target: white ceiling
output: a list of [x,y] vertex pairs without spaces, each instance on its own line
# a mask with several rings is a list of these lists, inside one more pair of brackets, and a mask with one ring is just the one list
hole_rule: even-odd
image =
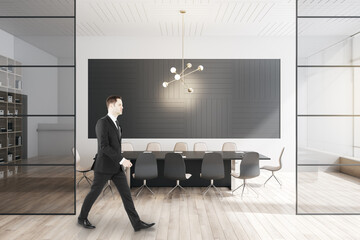
[[[280,37],[295,36],[295,8],[296,0],[76,0],[76,24],[77,36],[115,36],[138,37],[181,37],[181,18],[180,9],[185,9],[187,12],[185,16],[185,28],[186,36],[197,37],[225,37],[240,36],[265,37],[269,36]],[[0,19],[0,28],[56,56],[64,57],[67,53],[63,49],[68,48],[69,41],[64,41],[64,37],[72,38],[74,26],[71,18],[65,19],[55,19],[40,18],[36,19]],[[73,0],[0,0],[0,16],[73,16]],[[346,38],[360,31],[360,19],[299,19],[299,36],[307,36],[331,35],[340,38]],[[360,0],[299,0],[299,15],[343,15],[360,16]],[[47,39],[53,39],[50,43],[44,44]]]
[[294,27],[295,21],[295,0],[239,0],[235,1],[215,0],[155,0],[151,1],[139,0],[77,0],[77,35],[82,36],[166,36],[181,36],[181,15],[178,10],[184,9],[188,12],[185,15],[185,30],[186,36],[286,36],[294,35],[295,31]]
[[360,16],[360,0],[298,0],[299,5],[298,12],[299,16]]

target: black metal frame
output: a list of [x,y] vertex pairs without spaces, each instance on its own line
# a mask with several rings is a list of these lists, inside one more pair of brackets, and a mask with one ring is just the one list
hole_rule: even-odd
[[[73,117],[74,121],[74,147],[76,151],[76,0],[73,0],[73,16],[9,16],[0,16],[0,19],[12,19],[16,18],[23,19],[31,18],[42,19],[65,19],[63,18],[73,19],[74,29],[73,36],[74,40],[73,44],[73,65],[20,65],[12,65],[0,66],[1,67],[10,67],[33,68],[72,68],[74,76],[74,114],[57,114],[59,115],[53,114],[51,115],[41,114],[17,115],[20,117]],[[1,166],[69,166],[73,166],[74,178],[73,184],[74,188],[74,201],[73,205],[75,210],[71,213],[0,213],[0,215],[76,215],[76,156],[74,156],[72,164],[18,164],[13,164],[9,163],[5,164],[1,164]]]
[[298,188],[298,167],[315,166],[360,166],[360,164],[299,164],[298,161],[298,118],[301,117],[360,117],[360,115],[345,115],[337,114],[332,115],[326,114],[312,114],[306,115],[302,114],[298,114],[298,68],[335,68],[344,67],[355,68],[360,67],[360,65],[298,65],[298,19],[304,19],[309,18],[307,19],[336,18],[355,18],[360,19],[360,16],[298,16],[298,8],[299,0],[296,0],[296,35],[295,39],[296,49],[296,94],[295,92],[296,100],[296,129],[295,136],[296,152],[295,150],[296,158],[296,208],[295,206],[296,211],[296,215],[360,215],[360,213],[322,213],[299,213],[298,204],[298,195],[299,197]]

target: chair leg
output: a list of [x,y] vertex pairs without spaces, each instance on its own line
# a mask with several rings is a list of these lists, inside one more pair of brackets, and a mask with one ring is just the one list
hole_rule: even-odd
[[78,186],[79,184],[82,180],[84,177],[83,175],[77,183]]
[[241,198],[243,198],[243,194],[245,189],[246,184],[246,180],[244,179],[243,187],[242,191]]
[[146,185],[145,186],[155,197],[155,193]]
[[78,186],[80,182],[85,178],[85,179],[89,184],[91,187],[92,181],[88,176],[87,178],[86,173],[82,172],[83,174],[83,175],[77,183]]
[[107,189],[109,189],[112,194],[113,198],[114,196],[113,192],[110,182],[110,180],[109,180],[107,186],[104,188],[103,192],[103,196],[104,196]]
[[272,172],[272,175],[265,181],[264,186],[265,188],[265,185],[273,176],[279,184],[281,188],[282,184],[281,183],[275,175],[273,170]]
[[88,177],[87,177],[85,173],[84,172],[84,176],[86,180],[89,184],[91,186],[93,181]]
[[237,190],[244,185],[244,183],[242,184],[234,190],[233,189],[232,194]]
[[144,188],[148,189],[152,194],[153,195],[155,196],[154,192],[147,186],[146,180],[143,180],[143,184],[138,190],[136,194],[135,198],[137,198]]
[[135,195],[135,198],[137,198],[144,188],[144,185],[142,185],[137,191]]
[[213,184],[214,180],[212,179],[211,178],[211,182],[210,184],[207,188],[203,193],[203,197],[205,197],[206,193],[211,189],[212,186],[214,189],[215,193],[218,192],[223,199],[223,196],[220,190]]
[[274,175],[273,174],[265,181],[264,186],[264,188],[266,184]]
[[282,184],[281,183],[275,175],[274,176],[275,180],[276,179],[280,186],[281,188]]
[[172,192],[179,186],[177,185],[171,189],[167,194],[165,198],[167,198],[171,192]]
[[222,199],[223,197],[223,196],[221,192],[221,190],[219,190],[214,184],[213,186],[216,192],[217,191],[220,195]]
[[186,190],[178,183],[181,181],[177,180],[176,185],[175,187],[174,187],[169,191],[165,197],[166,199],[170,194],[172,192],[178,187],[186,192]]
[[211,186],[210,184],[202,194],[204,197],[205,195],[209,190],[211,187]]
[[244,179],[243,182],[243,184],[238,187],[234,190],[233,189],[232,194],[237,190],[242,187],[241,199],[242,197],[243,199],[243,193],[244,195],[245,188],[252,190],[257,196],[258,198],[258,194],[257,191],[256,191],[251,187],[252,186],[246,183],[246,179]]

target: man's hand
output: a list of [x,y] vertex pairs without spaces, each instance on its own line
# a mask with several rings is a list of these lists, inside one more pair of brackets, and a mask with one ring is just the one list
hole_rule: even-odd
[[132,167],[132,165],[131,161],[127,160],[126,158],[122,163],[123,166],[126,167],[130,167],[128,168]]

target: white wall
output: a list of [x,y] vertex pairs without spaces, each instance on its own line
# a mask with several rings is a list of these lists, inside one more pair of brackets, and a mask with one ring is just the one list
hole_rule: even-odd
[[[274,58],[281,59],[281,139],[275,139],[122,139],[131,142],[136,150],[144,150],[148,142],[156,141],[161,143],[163,150],[172,150],[177,141],[186,141],[191,149],[195,141],[206,141],[210,150],[221,150],[222,143],[230,141],[236,142],[240,150],[257,151],[270,157],[274,165],[283,146],[287,147],[283,157],[285,171],[294,171],[295,167],[295,38],[265,38],[225,37],[211,37],[206,38],[185,38],[185,58],[216,59],[259,59]],[[181,38],[132,38],[110,37],[77,37],[77,90],[76,94],[77,122],[77,147],[83,159],[92,159],[97,150],[96,139],[88,139],[88,59],[98,58],[105,59],[162,59],[181,58]]]
[[0,50],[0,55],[5,56],[9,58],[14,58],[14,36],[11,35],[4,31],[3,32],[0,28],[0,41],[1,45]]

